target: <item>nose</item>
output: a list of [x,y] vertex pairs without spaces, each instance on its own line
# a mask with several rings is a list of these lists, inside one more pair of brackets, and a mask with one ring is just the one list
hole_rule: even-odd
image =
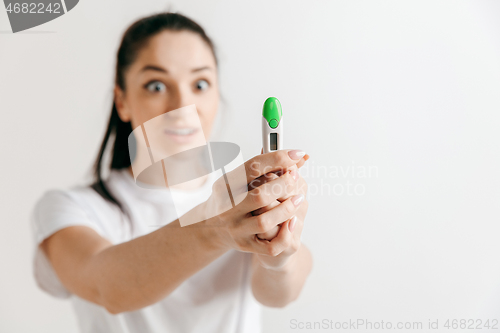
[[170,111],[189,105],[194,104],[194,98],[193,94],[189,88],[190,87],[180,85],[176,85],[171,91],[169,98],[168,108],[166,112]]

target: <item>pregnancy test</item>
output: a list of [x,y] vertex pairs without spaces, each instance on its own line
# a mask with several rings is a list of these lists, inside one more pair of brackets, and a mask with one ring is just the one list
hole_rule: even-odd
[[265,100],[263,107],[262,116],[262,127],[263,149],[263,153],[268,153],[274,151],[283,149],[283,122],[282,109],[281,104],[277,98],[273,97],[270,97]]

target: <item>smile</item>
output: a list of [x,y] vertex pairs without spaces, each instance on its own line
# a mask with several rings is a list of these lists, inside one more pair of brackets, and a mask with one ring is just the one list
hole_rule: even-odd
[[165,129],[165,133],[168,134],[172,135],[185,136],[191,135],[197,132],[199,130],[196,128],[181,128],[177,129]]

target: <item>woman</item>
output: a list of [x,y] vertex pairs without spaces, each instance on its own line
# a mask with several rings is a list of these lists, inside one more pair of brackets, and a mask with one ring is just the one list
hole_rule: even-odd
[[[37,247],[35,255],[35,277],[41,288],[57,297],[71,297],[79,322],[81,332],[259,332],[259,304],[281,308],[297,298],[311,269],[312,259],[309,250],[299,242],[307,207],[305,183],[296,170],[308,159],[308,155],[298,150],[286,150],[259,155],[244,163],[250,190],[245,199],[233,208],[218,215],[188,226],[181,227],[171,204],[172,189],[153,190],[137,186],[134,181],[127,141],[131,132],[149,120],[187,105],[195,104],[205,136],[209,136],[219,103],[217,64],[213,44],[199,25],[181,14],[165,13],[144,18],[134,23],[125,33],[118,51],[113,106],[109,123],[95,166],[95,182],[92,186],[47,191],[35,206],[32,222]],[[211,192],[214,179],[206,177],[192,188],[176,190],[185,193],[185,205],[190,209],[201,202],[205,194]],[[113,144],[109,177],[104,181],[101,176],[107,144]],[[178,139],[187,134],[179,131],[170,134]]]

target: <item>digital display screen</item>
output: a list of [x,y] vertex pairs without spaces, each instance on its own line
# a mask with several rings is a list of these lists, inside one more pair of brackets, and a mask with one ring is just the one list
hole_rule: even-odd
[[270,133],[270,150],[272,151],[277,150],[277,133]]

